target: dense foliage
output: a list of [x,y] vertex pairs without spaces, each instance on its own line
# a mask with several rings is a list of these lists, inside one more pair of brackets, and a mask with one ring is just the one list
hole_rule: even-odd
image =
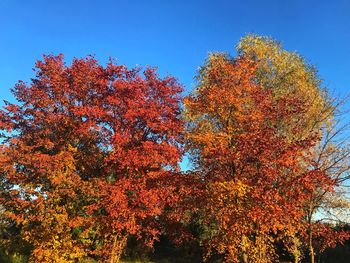
[[179,105],[181,86],[171,77],[160,79],[153,69],[146,69],[141,76],[138,69],[129,70],[125,67],[116,65],[111,62],[104,68],[98,65],[96,60],[90,57],[74,61],[70,67],[64,65],[63,56],[47,56],[37,63],[36,78],[28,85],[20,81],[13,90],[20,104],[8,103],[0,113],[0,126],[4,131],[1,149],[2,198],[6,216],[18,224],[22,238],[33,245],[32,260],[36,262],[72,262],[76,259],[91,256],[98,259],[107,258],[119,258],[121,252],[129,235],[136,235],[144,240],[150,246],[159,234],[157,218],[165,207],[171,205],[176,195],[167,181],[171,180],[172,173],[176,170],[181,155],[180,134],[182,130]]
[[[111,61],[103,68],[92,56],[75,60],[67,67],[62,56],[46,56],[36,64],[36,75],[29,83],[19,82],[12,90],[18,103],[7,103],[0,111],[0,193],[1,253],[24,253],[30,262],[82,262],[87,259],[102,262],[118,262],[122,256],[149,257],[157,261],[165,254],[171,254],[174,262],[208,261],[227,262],[275,262],[286,258],[298,263],[302,260],[315,261],[315,257],[348,239],[349,233],[343,224],[347,222],[349,205],[343,185],[349,178],[349,155],[344,126],[338,124],[339,104],[322,85],[315,68],[310,65],[298,54],[284,50],[280,44],[271,38],[248,35],[237,44],[237,58],[224,53],[212,53],[198,72],[196,89],[182,100],[182,87],[172,76],[160,78],[154,68],[128,69]],[[194,168],[186,173],[179,170],[179,163],[186,150]]]

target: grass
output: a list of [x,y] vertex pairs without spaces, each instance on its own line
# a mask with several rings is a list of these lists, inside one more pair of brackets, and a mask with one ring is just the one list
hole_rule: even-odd
[[12,254],[10,255],[4,251],[0,248],[0,262],[3,263],[24,263],[28,262],[28,257],[20,254]]

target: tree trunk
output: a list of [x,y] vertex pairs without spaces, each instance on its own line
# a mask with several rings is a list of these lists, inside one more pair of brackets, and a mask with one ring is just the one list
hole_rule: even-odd
[[110,263],[119,263],[121,255],[126,244],[127,238],[126,236],[122,236],[117,234],[113,238],[113,242],[110,259]]
[[310,203],[307,215],[308,215],[308,244],[310,259],[310,263],[315,263],[315,257],[313,243],[313,233],[312,216],[314,211],[314,207],[312,203]]
[[[240,250],[239,262],[246,263],[248,263],[248,255],[246,251],[246,247],[244,246],[242,246],[239,248]],[[241,237],[241,241],[243,245],[245,243],[244,240],[246,237],[244,235]]]
[[312,242],[312,230],[310,226],[309,237],[309,245],[308,243],[309,247],[310,263],[315,263],[315,259],[314,250]]
[[293,243],[292,252],[294,260],[294,263],[300,263],[301,255],[300,247],[301,243],[300,245],[300,240],[294,235],[293,234],[292,241]]

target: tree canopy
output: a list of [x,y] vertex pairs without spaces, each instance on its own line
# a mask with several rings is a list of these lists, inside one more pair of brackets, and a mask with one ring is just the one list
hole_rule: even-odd
[[[350,234],[344,228],[350,207],[345,188],[350,173],[348,140],[346,126],[339,118],[340,104],[323,85],[316,69],[297,53],[285,50],[280,43],[271,38],[257,35],[247,35],[238,42],[236,57],[226,53],[211,53],[200,68],[196,77],[197,85],[186,97],[182,96],[183,86],[172,76],[160,77],[155,68],[128,68],[111,60],[104,67],[93,57],[75,58],[69,66],[65,63],[63,55],[46,55],[35,64],[35,76],[27,83],[20,80],[12,90],[17,102],[6,102],[0,113],[0,222],[1,246],[8,247],[15,243],[29,250],[29,262],[80,262],[86,259],[92,259],[98,262],[118,262],[133,241],[149,252],[166,240],[177,246],[196,245],[205,262],[218,259],[222,262],[275,262],[286,256],[295,262],[307,259],[314,263],[316,255],[348,239]],[[186,152],[190,157],[193,167],[188,173],[180,170],[179,163]]]

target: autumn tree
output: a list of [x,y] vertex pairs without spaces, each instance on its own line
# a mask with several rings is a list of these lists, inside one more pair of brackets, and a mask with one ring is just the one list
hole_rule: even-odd
[[[340,121],[339,110],[344,101],[331,96],[326,88],[322,88],[322,82],[318,76],[316,68],[295,52],[291,52],[284,50],[281,44],[272,38],[255,35],[248,35],[240,40],[237,49],[239,54],[247,56],[255,61],[259,64],[256,75],[256,80],[265,87],[272,90],[276,99],[280,96],[299,97],[307,107],[305,111],[295,116],[294,122],[300,122],[300,129],[296,132],[292,133],[288,132],[288,124],[281,124],[281,129],[286,131],[290,139],[297,138],[301,138],[316,131],[321,131],[322,138],[316,145],[312,155],[311,165],[305,168],[316,172],[321,170],[333,179],[331,187],[321,189],[316,189],[306,205],[305,220],[302,228],[313,224],[320,225],[320,233],[325,229],[325,225],[313,221],[313,215],[319,212],[321,207],[325,208],[330,204],[328,199],[332,196],[334,197],[330,199],[344,200],[341,203],[346,206],[346,196],[343,191],[339,191],[348,179],[348,161],[349,153],[344,128],[344,120]],[[313,248],[309,245],[309,252],[311,259],[314,257]],[[333,236],[345,237],[344,233],[337,234],[333,230]],[[308,233],[312,232],[309,228]],[[328,244],[334,244],[333,241]]]
[[[281,117],[275,120],[274,129],[292,145],[301,140],[310,138],[317,134],[318,138],[314,141],[315,147],[306,147],[307,157],[299,161],[299,173],[312,175],[324,179],[319,182],[319,187],[315,186],[316,181],[310,182],[314,187],[307,189],[308,197],[303,199],[305,212],[295,226],[293,231],[288,231],[286,246],[294,255],[296,262],[302,257],[302,233],[311,233],[303,230],[317,221],[308,220],[308,210],[311,200],[319,199],[318,206],[324,207],[330,204],[326,197],[333,195],[335,190],[339,189],[339,181],[334,178],[341,176],[343,182],[347,177],[348,152],[346,147],[342,147],[342,143],[337,143],[324,147],[324,143],[328,141],[328,131],[332,130],[332,124],[336,118],[337,104],[335,99],[331,97],[326,89],[321,87],[322,83],[317,74],[317,70],[309,64],[297,53],[284,50],[280,43],[271,38],[254,35],[249,35],[241,39],[237,46],[238,56],[247,58],[255,63],[255,70],[252,78],[254,83],[259,85],[264,90],[270,92],[270,97],[276,105],[281,100],[287,99],[289,103],[284,106],[289,107],[303,104],[299,110],[295,110],[292,117],[287,118]],[[193,98],[209,96],[209,88],[215,85],[221,86],[221,90],[230,85],[229,81],[234,82],[230,74],[222,65],[231,59],[226,54],[213,54],[207,61],[200,71],[198,79],[199,81],[197,90],[193,94]],[[200,114],[196,115],[196,111],[192,109],[187,112],[189,117],[188,134],[192,155],[199,166],[199,170],[204,169],[208,173],[208,167],[202,163],[204,152],[199,149],[205,148],[203,142],[199,142],[199,136],[194,138],[192,133],[198,132],[198,127],[213,117],[208,113],[204,114],[199,110]],[[328,163],[332,163],[329,159],[331,155],[339,169],[335,171],[324,166],[316,165],[315,160],[322,156],[320,160],[328,158]],[[235,111],[236,107],[218,106],[226,100],[222,99],[216,106],[222,113]],[[216,95],[224,97],[228,94],[217,95],[220,91],[216,91],[206,99],[211,101]],[[341,241],[345,237],[344,233],[338,233]],[[215,128],[212,132],[221,133],[220,128]],[[333,153],[325,157],[325,149]],[[318,233],[327,226],[320,225]],[[309,254],[313,256],[312,247],[309,246]],[[211,104],[207,101],[202,102],[206,106]],[[338,191],[337,199],[345,199],[340,196]],[[344,165],[338,166],[340,159]],[[189,108],[193,107],[193,103],[189,103]],[[313,209],[313,215],[319,209]],[[330,241],[328,245],[336,243]],[[319,198],[321,193],[323,198]],[[214,154],[211,158],[215,159]]]
[[188,121],[186,137],[198,169],[198,173],[202,175],[205,191],[201,205],[203,216],[202,220],[207,230],[202,239],[211,255],[213,250],[225,254],[225,259],[229,262],[272,262],[276,255],[274,248],[277,239],[294,231],[303,213],[303,202],[310,192],[325,174],[319,173],[310,173],[303,169],[310,149],[318,139],[319,133],[310,133],[302,138],[291,140],[285,130],[280,130],[280,123],[286,123],[290,132],[296,132],[303,128],[302,123],[294,121],[296,116],[307,110],[305,103],[298,97],[283,96],[275,97],[273,91],[255,80],[259,64],[247,57],[232,58],[224,54],[212,54],[200,72],[198,89],[185,99],[185,115]]
[[181,155],[181,146],[179,142],[182,125],[179,106],[181,87],[173,77],[160,78],[154,69],[128,69],[111,61],[104,68],[92,57],[74,60],[68,67],[64,62],[62,55],[54,56],[49,55],[36,63],[36,75],[29,84],[20,81],[12,90],[19,103],[9,103],[0,111],[1,149],[0,169],[2,184],[1,199],[8,218],[15,221],[21,230],[21,237],[31,243],[33,247],[31,258],[32,262],[74,262],[87,256],[111,262],[118,262],[128,236],[134,235],[150,246],[160,233],[157,219],[165,206],[170,205],[173,195],[172,187],[167,184],[178,165]]

